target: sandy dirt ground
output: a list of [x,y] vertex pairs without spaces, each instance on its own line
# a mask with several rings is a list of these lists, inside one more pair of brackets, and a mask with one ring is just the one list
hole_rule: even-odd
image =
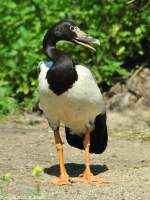
[[[95,175],[105,177],[112,181],[112,184],[97,184],[75,183],[71,185],[59,186],[54,186],[50,184],[41,185],[40,190],[40,196],[33,195],[36,186],[33,183],[32,168],[38,165],[42,166],[44,170],[41,176],[42,179],[47,180],[51,180],[59,175],[57,155],[52,131],[48,128],[48,124],[44,117],[36,114],[26,114],[3,121],[0,122],[0,176],[8,172],[12,173],[14,179],[7,185],[0,179],[0,185],[1,189],[0,198],[2,200],[6,198],[10,200],[17,199],[17,200],[36,199],[48,200],[53,199],[65,200],[69,199],[76,200],[93,200],[97,199],[104,200],[148,200],[150,197],[150,114],[148,110],[127,110],[120,112],[108,112],[109,143],[105,152],[100,155],[91,155],[91,160],[92,170]],[[66,167],[71,177],[76,177],[84,170],[84,152],[69,146],[66,142],[64,132],[62,127],[61,131],[64,144],[64,151]]]

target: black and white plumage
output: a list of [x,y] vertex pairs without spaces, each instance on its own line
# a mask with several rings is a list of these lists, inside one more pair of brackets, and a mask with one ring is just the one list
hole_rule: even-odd
[[[107,134],[106,119],[105,106],[99,89],[89,69],[82,65],[74,65],[75,76],[78,80],[74,80],[74,83],[68,84],[68,88],[61,86],[63,83],[59,83],[60,79],[59,78],[53,83],[57,85],[55,86],[52,91],[48,82],[48,73],[50,68],[51,70],[53,63],[51,62],[41,62],[40,65],[39,83],[40,97],[40,105],[50,124],[53,130],[56,130],[59,126],[61,122],[65,124],[66,128],[66,137],[69,144],[78,148],[83,149],[83,141],[85,133],[85,127],[87,126],[91,127],[91,141],[93,137],[93,140],[90,147],[92,153],[98,153],[102,152],[105,148],[107,144]],[[66,90],[59,94],[64,88]],[[65,76],[68,75],[66,71]],[[105,143],[102,146],[101,143]],[[61,85],[59,89],[59,84]],[[82,148],[80,147],[82,143]]]
[[89,152],[98,154],[103,152],[107,145],[107,133],[106,116],[105,105],[103,100],[102,95],[92,74],[90,70],[85,66],[79,63],[72,61],[65,53],[60,50],[56,48],[56,43],[60,40],[67,40],[76,43],[80,44],[94,51],[96,50],[90,44],[97,43],[98,45],[98,40],[88,36],[78,28],[72,20],[65,20],[57,24],[48,30],[44,38],[43,43],[43,47],[45,54],[49,57],[51,61],[44,61],[39,64],[39,85],[40,101],[40,105],[50,125],[54,132],[58,130],[61,122],[65,125],[66,139],[70,145],[80,149],[85,149],[85,143],[84,145],[85,138],[86,128],[89,128],[90,132],[90,147]]

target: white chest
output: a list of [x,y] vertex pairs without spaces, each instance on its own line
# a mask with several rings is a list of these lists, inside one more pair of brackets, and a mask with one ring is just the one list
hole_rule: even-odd
[[104,111],[105,108],[101,93],[90,71],[86,67],[78,65],[76,67],[77,72],[78,76],[78,80],[74,83],[73,87],[68,90],[59,96],[54,93],[49,89],[48,84],[46,79],[45,79],[48,68],[42,63],[41,66],[41,72],[39,76],[39,82],[40,102],[41,106],[48,120],[53,121],[52,123],[61,122],[63,123],[70,128],[74,129],[75,130],[83,130],[87,124],[91,121],[94,121],[95,117],[99,114]]

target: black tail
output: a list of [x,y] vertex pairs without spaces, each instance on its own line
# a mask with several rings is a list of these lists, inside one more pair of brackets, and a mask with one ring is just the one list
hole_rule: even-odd
[[[105,113],[97,116],[95,120],[95,128],[92,132],[91,130],[91,136],[90,143],[91,141],[90,149],[90,153],[100,154],[101,153],[105,150],[107,146],[108,136],[107,132],[106,117],[106,113]],[[67,142],[72,146],[80,149],[84,149],[83,143],[84,137],[84,136],[81,137],[77,135],[74,135],[70,134],[71,130],[70,128],[65,127],[66,135]]]

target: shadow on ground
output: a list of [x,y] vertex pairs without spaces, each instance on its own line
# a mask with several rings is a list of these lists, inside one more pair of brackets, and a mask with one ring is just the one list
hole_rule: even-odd
[[[68,163],[66,164],[65,164],[68,174],[72,177],[76,177],[84,171],[85,167],[85,165],[84,164]],[[54,165],[52,166],[44,169],[44,173],[45,173],[49,175],[55,176],[59,176],[59,165]],[[108,170],[108,167],[105,165],[91,165],[91,169],[94,175],[98,175],[100,173],[104,172]]]

